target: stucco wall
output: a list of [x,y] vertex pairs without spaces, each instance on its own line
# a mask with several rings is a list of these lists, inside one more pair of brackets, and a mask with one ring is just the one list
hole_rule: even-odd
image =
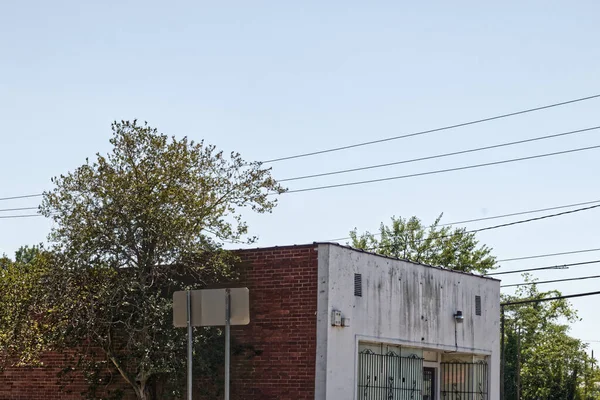
[[[499,320],[500,316],[499,281],[396,260],[356,251],[336,245],[322,244],[318,247],[319,258],[317,332],[317,349],[327,349],[325,357],[320,350],[317,355],[316,376],[316,399],[355,399],[358,343],[362,341],[392,343],[444,352],[468,353],[489,356],[490,364],[490,400],[497,400],[499,396],[499,364],[500,357]],[[350,327],[332,327],[330,314],[334,309],[342,312],[343,317],[350,318]],[[354,273],[362,273],[362,298],[354,295]],[[475,316],[475,295],[481,296],[482,316]],[[455,324],[454,313],[460,309],[464,316],[464,323]]]

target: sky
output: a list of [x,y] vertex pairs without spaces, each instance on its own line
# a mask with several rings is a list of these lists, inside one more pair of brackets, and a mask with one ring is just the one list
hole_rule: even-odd
[[[50,178],[78,167],[89,157],[109,151],[110,122],[138,118],[170,135],[208,141],[226,151],[239,151],[246,159],[259,161],[406,134],[600,93],[599,2],[511,1],[489,4],[482,2],[312,1],[294,2],[102,1],[104,2],[59,1],[0,2],[0,162],[1,180],[0,197],[34,194],[52,188]],[[261,246],[300,244],[346,237],[351,229],[373,230],[393,216],[416,216],[429,223],[442,212],[448,222],[589,201],[600,200],[597,178],[599,148],[577,153],[475,169],[340,188],[282,195],[275,211],[269,215],[245,215]],[[385,143],[270,164],[277,179],[420,157],[596,126],[600,98],[520,116]],[[479,233],[477,237],[500,259],[599,247],[600,209]],[[599,145],[600,131],[589,132],[511,147],[336,176],[289,182],[290,189],[389,177]],[[40,217],[0,219],[0,253],[12,254],[19,246],[44,242],[52,224]],[[584,340],[600,340],[599,296],[572,300],[582,320],[573,325],[572,334]],[[500,271],[600,259],[600,252],[502,263]],[[533,274],[541,280],[599,274],[596,264]],[[598,279],[539,286],[541,290],[557,289],[566,294],[598,290]],[[39,198],[0,201],[1,209],[37,206]],[[465,224],[473,229],[544,214]],[[520,275],[506,275],[503,284],[521,282]],[[1,212],[0,216],[31,213],[27,211]],[[591,342],[591,348],[600,355],[600,342]]]

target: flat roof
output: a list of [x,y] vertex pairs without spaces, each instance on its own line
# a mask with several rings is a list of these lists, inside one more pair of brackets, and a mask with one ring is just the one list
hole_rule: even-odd
[[499,279],[464,271],[457,270],[444,267],[421,263],[402,258],[393,257],[366,250],[355,248],[348,245],[344,245],[334,242],[315,242],[307,244],[298,244],[277,246],[257,247],[233,250],[242,252],[245,251],[280,249],[303,248],[321,245],[329,245],[338,247],[357,252],[363,253],[387,259],[406,262],[411,264],[433,268],[455,273],[458,273],[466,275],[500,282],[501,280]]

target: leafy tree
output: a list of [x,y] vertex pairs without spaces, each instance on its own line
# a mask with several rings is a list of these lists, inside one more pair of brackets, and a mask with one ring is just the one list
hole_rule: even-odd
[[378,236],[369,232],[360,235],[356,228],[350,233],[353,247],[371,251],[388,256],[401,258],[411,261],[445,267],[455,270],[484,273],[494,268],[496,258],[490,255],[492,249],[484,245],[479,246],[474,233],[467,232],[465,228],[456,228],[440,225],[441,215],[427,228],[416,216],[408,219],[392,217],[390,226],[381,223]]
[[43,338],[48,329],[39,316],[47,310],[44,300],[43,280],[48,270],[48,255],[39,247],[23,247],[17,250],[14,261],[5,256],[0,258],[0,367],[30,364],[34,364],[37,360],[37,355],[45,348]]
[[[600,382],[592,370],[592,361],[586,350],[586,345],[579,340],[568,335],[569,328],[568,324],[578,320],[576,312],[565,299],[507,306],[505,308],[505,350],[506,354],[505,377],[505,399],[516,400],[518,391],[517,376],[520,376],[520,387],[521,399],[535,399],[562,400],[583,398],[584,393],[592,394],[596,382]],[[504,296],[504,301],[523,299],[539,299],[560,296],[558,291],[539,292],[536,285],[532,284],[517,291],[516,296]],[[520,371],[517,365],[517,357],[520,352]],[[525,278],[529,281],[527,274]]]
[[[78,365],[87,367],[89,376],[97,378],[98,360],[111,364],[131,387],[138,399],[154,399],[158,390],[162,391],[161,398],[180,395],[185,371],[185,330],[172,328],[172,297],[173,291],[198,288],[212,282],[231,278],[233,257],[222,249],[222,241],[252,241],[241,213],[245,209],[260,213],[271,212],[276,205],[273,195],[284,191],[258,162],[245,162],[237,152],[227,156],[213,146],[182,139],[170,138],[144,123],[123,121],[113,123],[112,150],[107,156],[97,155],[95,161],[86,163],[71,172],[53,179],[54,189],[44,194],[41,212],[55,222],[49,238],[56,258],[46,286],[55,311],[47,317],[54,328],[51,342],[56,346],[70,347],[78,345],[81,349]],[[210,329],[197,329],[195,336],[196,359],[200,368],[215,370],[210,343],[218,332]]]

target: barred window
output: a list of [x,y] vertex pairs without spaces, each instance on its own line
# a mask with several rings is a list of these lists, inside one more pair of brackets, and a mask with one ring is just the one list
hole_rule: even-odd
[[488,400],[488,364],[484,361],[476,362],[445,362],[441,363],[441,376],[442,380],[441,387],[441,392],[442,400]]
[[358,400],[378,399],[401,400],[407,399],[420,400],[422,395],[423,387],[423,358],[414,355],[405,357],[391,350],[386,354],[377,354],[368,348],[359,353],[358,378]]

